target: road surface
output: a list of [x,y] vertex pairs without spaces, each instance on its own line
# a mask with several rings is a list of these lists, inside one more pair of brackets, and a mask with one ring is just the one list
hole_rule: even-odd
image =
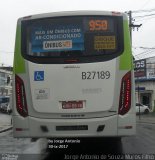
[[[13,135],[12,130],[6,132],[0,133],[0,159],[4,159],[10,156],[19,156],[14,158],[18,159],[30,159],[28,160],[35,159],[52,159],[50,158],[57,159],[68,159],[72,160],[73,159],[96,159],[100,158],[105,159],[107,158],[106,155],[121,154],[148,154],[152,156],[153,153],[155,156],[155,123],[141,123],[137,122],[137,135],[132,137],[126,137],[122,138],[121,143],[118,142],[113,139],[95,139],[91,140],[89,139],[85,140],[79,139],[81,140],[70,138],[68,139],[68,143],[65,143],[65,145],[62,145],[62,143],[60,143],[62,139],[56,139],[54,144],[56,145],[54,146],[50,146],[54,148],[52,149],[46,150],[47,146],[47,140],[43,138],[39,139],[35,142],[31,142],[31,138],[13,138]],[[3,126],[5,121],[7,118],[8,120],[6,124],[7,126],[10,122],[10,117],[7,115],[1,115],[0,113],[0,121],[3,122]],[[77,140],[76,143],[71,143],[71,140]],[[53,144],[52,140],[49,140],[50,144],[54,145]],[[61,149],[59,148],[57,147],[61,147]],[[151,157],[154,158],[155,160],[155,157]],[[46,155],[48,154],[49,156]]]

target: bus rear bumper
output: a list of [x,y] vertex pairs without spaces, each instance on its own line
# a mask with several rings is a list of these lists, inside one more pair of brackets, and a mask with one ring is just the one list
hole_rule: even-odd
[[[101,118],[83,119],[42,119],[33,117],[23,118],[20,116],[14,116],[13,118],[13,122],[14,126],[13,129],[14,137],[35,137],[39,138],[44,137],[50,138],[59,137],[116,137],[133,135],[135,132],[134,133],[134,128],[126,129],[119,128],[118,123],[118,115],[113,115],[113,116]],[[126,131],[124,133],[124,130],[128,130]],[[120,132],[123,131],[122,133]]]

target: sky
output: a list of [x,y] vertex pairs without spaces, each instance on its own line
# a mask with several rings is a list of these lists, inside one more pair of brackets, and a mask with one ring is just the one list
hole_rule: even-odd
[[137,32],[136,27],[132,33],[133,56],[134,55],[136,59],[140,59],[148,57],[155,56],[155,0],[76,0],[78,1],[72,0],[1,0],[0,3],[0,66],[12,66],[13,64],[14,49],[15,41],[16,26],[17,20],[20,17],[36,14],[63,11],[88,10],[112,11],[118,11],[122,12],[129,11],[133,11],[132,16],[133,16],[134,24],[142,24],[142,25]]

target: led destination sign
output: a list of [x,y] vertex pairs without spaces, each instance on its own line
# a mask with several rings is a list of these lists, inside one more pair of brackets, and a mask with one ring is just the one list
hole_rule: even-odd
[[95,36],[94,47],[95,50],[110,49],[115,49],[116,47],[116,41],[115,36]]
[[104,31],[108,29],[108,21],[106,20],[90,20],[89,23],[89,30],[92,31]]

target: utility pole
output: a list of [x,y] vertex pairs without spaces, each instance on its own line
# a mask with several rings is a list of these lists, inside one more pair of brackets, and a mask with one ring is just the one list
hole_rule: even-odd
[[131,11],[127,12],[127,13],[129,17],[129,27],[130,31],[131,43],[132,41],[132,27],[131,26],[133,25],[132,20],[132,11]]
[[137,28],[137,32],[140,26],[141,28],[142,24],[134,24],[134,19],[132,17],[132,11],[127,11],[129,12],[125,12],[128,14],[129,18],[129,25],[130,31],[131,45],[132,43],[132,30],[135,30],[133,29]]
[[[132,11],[130,11],[128,12],[127,13],[129,17],[129,26],[130,32],[131,44],[132,47],[132,29],[134,31],[135,28],[137,28],[137,32],[140,26],[141,28],[142,24],[134,24],[134,19],[132,17]],[[140,88],[138,83],[138,96],[139,110],[139,120],[140,118]]]

